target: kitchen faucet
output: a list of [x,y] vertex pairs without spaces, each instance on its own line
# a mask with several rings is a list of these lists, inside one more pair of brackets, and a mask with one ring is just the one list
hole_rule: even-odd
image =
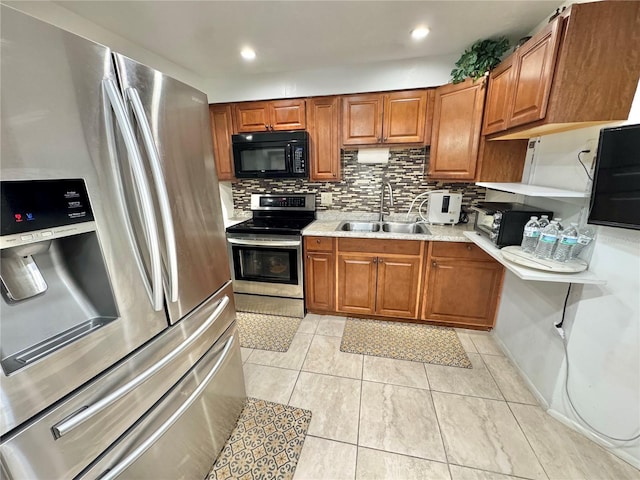
[[393,191],[391,186],[388,181],[383,181],[382,186],[380,198],[380,206],[379,221],[382,222],[384,213],[384,205],[385,187],[387,187],[389,191],[389,207],[394,207],[393,196]]

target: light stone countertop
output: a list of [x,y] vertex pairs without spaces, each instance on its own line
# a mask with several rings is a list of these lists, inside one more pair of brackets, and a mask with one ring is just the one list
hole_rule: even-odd
[[[302,231],[302,236],[320,236],[378,239],[413,240],[436,241],[461,242],[471,242],[471,240],[464,235],[464,232],[473,231],[473,223],[461,224],[453,226],[446,225],[425,225],[432,234],[412,234],[381,232],[367,232],[337,231],[336,229],[343,219],[320,219],[313,222]],[[347,219],[353,221],[360,221],[364,220],[355,216]]]

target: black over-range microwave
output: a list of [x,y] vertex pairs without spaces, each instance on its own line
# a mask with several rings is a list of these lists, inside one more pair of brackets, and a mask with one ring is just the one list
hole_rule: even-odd
[[232,135],[233,154],[235,174],[236,178],[308,178],[309,174],[308,159],[308,133],[304,131],[284,131],[280,132],[248,133]]

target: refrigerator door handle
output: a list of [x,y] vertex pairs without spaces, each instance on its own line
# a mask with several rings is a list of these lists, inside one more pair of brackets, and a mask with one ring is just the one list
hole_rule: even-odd
[[156,189],[158,202],[165,235],[165,239],[169,281],[169,300],[176,303],[178,299],[178,274],[176,240],[173,219],[166,185],[163,176],[160,158],[157,149],[145,111],[139,95],[135,88],[130,87],[126,89],[126,95],[131,105],[142,135],[143,140],[150,160],[150,165]]
[[145,233],[151,264],[151,303],[154,310],[159,311],[163,309],[162,279],[162,263],[158,242],[158,234],[153,207],[153,203],[149,186],[146,179],[144,169],[133,131],[126,114],[125,107],[114,80],[106,77],[103,81],[103,87],[115,116],[117,124],[122,135],[128,155],[132,174],[135,182],[141,208],[140,217],[144,226]]
[[175,424],[180,418],[201,395],[215,376],[226,359],[231,349],[234,339],[233,335],[226,341],[221,354],[217,361],[198,386],[167,420],[163,422],[161,426],[120,462],[97,477],[100,480],[112,480],[116,478],[120,475],[139,458]]
[[183,352],[220,317],[230,302],[229,296],[225,295],[218,303],[218,304],[212,313],[203,324],[198,327],[189,337],[160,361],[150,367],[139,375],[91,405],[83,407],[78,411],[52,427],[54,437],[57,439],[65,435],[95,415],[111,405],[135,389],[140,385],[156,374]]

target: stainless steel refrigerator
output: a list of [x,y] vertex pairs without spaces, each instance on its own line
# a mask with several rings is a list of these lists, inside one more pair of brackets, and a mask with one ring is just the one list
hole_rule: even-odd
[[0,172],[2,205],[0,245],[0,347],[1,353],[0,468],[4,478],[203,478],[224,444],[242,408],[245,394],[223,224],[213,157],[206,94],[99,45],[1,5],[1,157]]

